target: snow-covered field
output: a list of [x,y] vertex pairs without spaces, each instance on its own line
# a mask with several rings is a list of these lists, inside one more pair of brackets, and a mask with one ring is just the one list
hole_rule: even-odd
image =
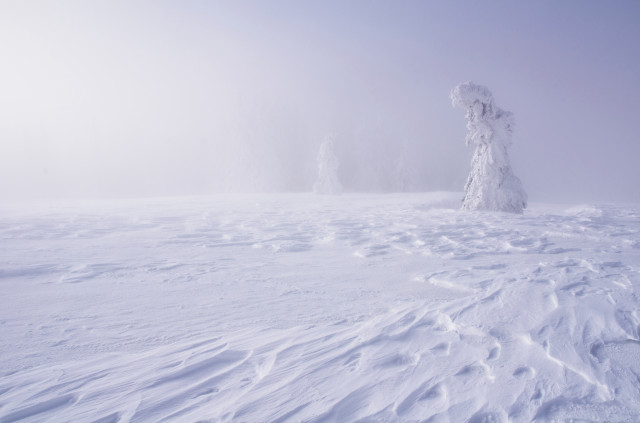
[[0,422],[158,422],[162,421],[307,422],[368,422],[639,421],[640,411],[640,207],[636,205],[557,206],[534,204],[522,215],[459,211],[460,193],[318,196],[307,194],[235,196],[1,206],[0,221]]

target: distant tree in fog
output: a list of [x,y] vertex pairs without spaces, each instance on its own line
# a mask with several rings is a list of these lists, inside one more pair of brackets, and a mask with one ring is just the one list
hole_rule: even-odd
[[416,190],[416,183],[417,177],[415,173],[413,165],[414,163],[408,149],[407,143],[401,144],[393,163],[392,175],[393,183],[392,190],[398,192],[408,192]]
[[317,156],[318,172],[318,176],[315,184],[314,185],[314,192],[318,194],[340,194],[342,191],[342,186],[338,177],[338,172],[339,162],[334,149],[334,141],[335,137],[333,134],[329,134],[325,139],[321,145]]
[[486,87],[467,82],[459,85],[452,90],[450,97],[454,106],[465,108],[468,132],[466,139],[467,145],[474,143],[476,147],[472,160],[470,173],[465,186],[465,194],[462,208],[469,210],[486,210],[522,213],[527,204],[527,196],[519,179],[513,174],[507,150],[511,144],[513,121],[513,114],[495,106],[492,94]]

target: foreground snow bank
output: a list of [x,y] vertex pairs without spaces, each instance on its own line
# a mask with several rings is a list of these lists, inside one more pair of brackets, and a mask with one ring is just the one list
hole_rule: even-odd
[[637,384],[640,373],[640,208],[631,206],[532,207],[525,215],[456,211],[458,193],[324,197],[296,195],[176,199],[48,206],[33,211],[6,208],[0,212],[0,334],[0,421],[99,421],[103,422],[170,421],[482,421],[635,421],[640,413]]

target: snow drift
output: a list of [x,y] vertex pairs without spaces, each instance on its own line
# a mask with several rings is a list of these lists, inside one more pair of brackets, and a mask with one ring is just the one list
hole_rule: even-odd
[[599,205],[567,207],[532,205],[526,215],[470,212],[456,209],[460,193],[318,196],[310,194],[166,199],[16,208],[0,207],[0,422],[356,422],[547,422],[551,421],[636,422],[639,414],[638,383],[640,368],[640,210],[637,206]]

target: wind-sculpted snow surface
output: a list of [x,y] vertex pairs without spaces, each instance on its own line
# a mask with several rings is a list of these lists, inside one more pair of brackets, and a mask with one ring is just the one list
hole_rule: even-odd
[[494,103],[492,93],[485,87],[468,82],[459,85],[453,89],[450,96],[453,105],[465,109],[468,133],[466,139],[467,145],[473,143],[477,146],[472,159],[471,171],[466,182],[463,209],[472,210],[484,210],[522,213],[527,204],[527,196],[520,181],[513,173],[510,163],[508,152],[511,142],[513,127],[513,113],[498,108]]
[[526,215],[456,211],[458,194],[419,194],[325,197],[294,195],[176,199],[55,205],[0,210],[0,422],[163,422],[349,422],[358,421],[423,422],[638,421],[640,362],[640,208],[616,205],[567,207],[534,205]]

